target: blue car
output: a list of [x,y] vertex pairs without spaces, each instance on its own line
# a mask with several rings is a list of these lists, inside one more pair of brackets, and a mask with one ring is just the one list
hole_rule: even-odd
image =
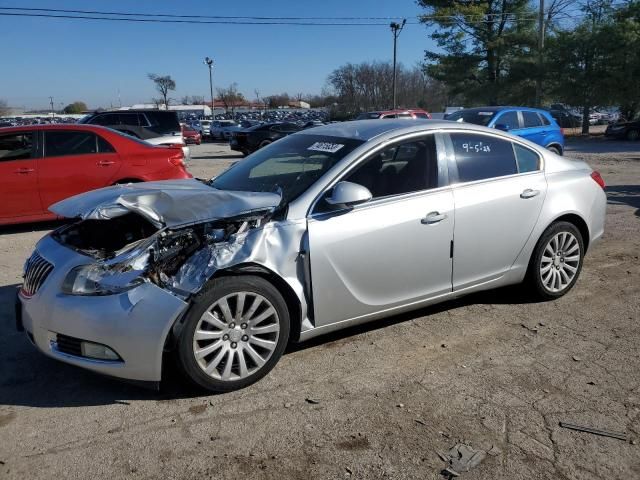
[[471,123],[510,132],[515,135],[520,136],[532,142],[542,146],[555,153],[562,155],[564,148],[564,139],[562,130],[550,113],[544,110],[524,107],[514,107],[503,106],[499,107],[483,107],[464,109],[446,116],[447,120]]

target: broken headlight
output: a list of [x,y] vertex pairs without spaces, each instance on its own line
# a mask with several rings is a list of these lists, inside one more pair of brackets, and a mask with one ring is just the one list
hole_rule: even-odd
[[108,295],[120,293],[136,287],[144,282],[142,275],[144,271],[133,269],[128,265],[118,265],[84,265],[76,267],[67,274],[62,286],[62,291],[67,294],[78,295]]

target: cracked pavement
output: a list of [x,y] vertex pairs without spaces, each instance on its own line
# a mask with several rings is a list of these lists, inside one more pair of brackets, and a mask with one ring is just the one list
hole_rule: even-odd
[[[447,451],[458,442],[483,450],[498,449],[462,479],[627,479],[640,477],[640,438],[640,143],[573,140],[566,154],[583,158],[601,172],[608,186],[609,202],[605,238],[588,253],[578,284],[567,296],[553,302],[533,303],[517,287],[488,291],[323,337],[292,347],[266,379],[245,390],[223,395],[206,395],[184,384],[171,369],[160,393],[151,392],[50,360],[35,351],[14,328],[13,296],[23,261],[52,224],[13,227],[0,230],[0,478],[217,478],[304,479],[346,478],[437,479],[444,465],[435,451]],[[195,148],[189,168],[195,175],[210,176],[236,160],[224,145],[206,144]],[[560,421],[627,433],[629,442],[559,428]]]

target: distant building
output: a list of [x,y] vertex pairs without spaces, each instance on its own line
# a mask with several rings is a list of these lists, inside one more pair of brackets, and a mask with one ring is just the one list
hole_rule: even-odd
[[290,101],[288,107],[293,108],[310,109],[311,107],[309,103],[308,102],[300,101]]

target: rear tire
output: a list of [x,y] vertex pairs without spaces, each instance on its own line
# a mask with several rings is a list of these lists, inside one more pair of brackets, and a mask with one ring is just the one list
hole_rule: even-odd
[[260,143],[258,148],[260,149],[265,147],[272,143],[272,142],[268,140],[265,140]]
[[584,245],[582,236],[578,228],[572,223],[561,221],[549,226],[541,236],[535,248],[529,266],[528,275],[528,282],[532,288],[536,297],[543,300],[549,300],[558,298],[569,292],[575,284],[580,274],[584,256]]
[[552,145],[552,146],[547,147],[547,150],[552,152],[558,155],[562,155],[562,153],[559,147],[555,146]]
[[243,388],[260,380],[273,368],[283,354],[289,338],[290,323],[287,305],[279,291],[265,279],[255,276],[239,276],[214,279],[195,298],[186,316],[185,323],[178,341],[178,352],[179,364],[190,380],[202,388],[214,392],[227,392]]

